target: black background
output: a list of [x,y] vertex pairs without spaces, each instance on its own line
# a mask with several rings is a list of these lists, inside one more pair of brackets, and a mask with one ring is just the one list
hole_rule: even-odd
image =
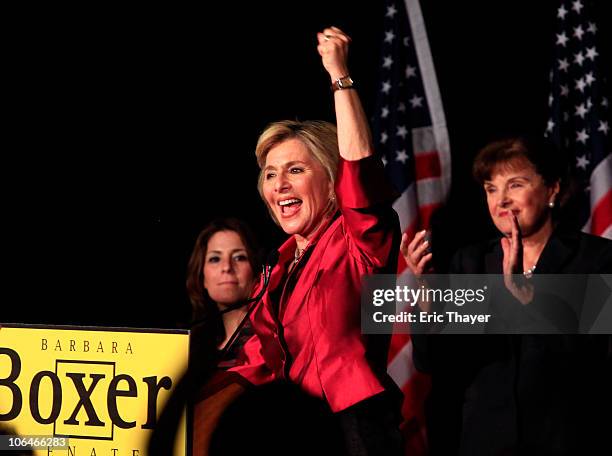
[[[271,1],[193,7],[171,6],[104,9],[25,11],[14,17],[15,32],[9,34],[4,70],[11,82],[5,86],[11,102],[1,169],[3,193],[3,268],[1,321],[155,327],[175,327],[188,319],[189,307],[184,290],[185,266],[198,231],[215,216],[232,215],[248,220],[267,249],[278,245],[285,237],[270,220],[256,190],[257,169],[253,154],[257,135],[268,122],[285,118],[334,120],[329,82],[316,51],[316,32],[329,25],[337,25],[352,36],[351,74],[358,83],[366,111],[372,115],[378,86],[379,48],[382,36],[383,2],[316,1],[305,2]],[[459,246],[493,234],[482,195],[470,177],[470,163],[478,148],[499,135],[544,129],[547,116],[548,76],[551,60],[557,1],[511,1],[421,1],[447,119],[453,163],[453,186],[448,208],[437,217],[434,244],[441,262]],[[601,44],[609,43],[610,2],[597,1]],[[610,55],[609,49],[599,48],[600,56]]]

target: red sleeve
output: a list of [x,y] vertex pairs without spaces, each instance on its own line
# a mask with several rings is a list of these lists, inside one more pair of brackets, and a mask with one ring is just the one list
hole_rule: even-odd
[[397,215],[392,207],[392,203],[397,196],[397,192],[391,187],[386,178],[383,165],[379,158],[374,155],[360,160],[348,161],[341,158],[339,163],[335,190],[340,210],[344,218],[345,231],[351,255],[370,266],[382,268],[388,265],[392,255],[395,262],[398,253],[392,253],[394,249],[399,250],[399,224]]
[[239,354],[238,360],[238,364],[227,371],[234,372],[245,378],[250,383],[254,385],[259,385],[270,382],[275,379],[272,372],[267,366],[261,352],[261,341],[255,333],[243,346]]

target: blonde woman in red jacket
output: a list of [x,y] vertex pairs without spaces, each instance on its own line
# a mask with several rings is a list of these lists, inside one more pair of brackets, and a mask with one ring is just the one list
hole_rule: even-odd
[[273,218],[290,237],[279,249],[279,262],[272,270],[268,290],[250,316],[255,334],[244,346],[243,364],[231,369],[252,384],[258,385],[277,380],[286,380],[296,384],[305,392],[326,401],[343,429],[348,454],[370,455],[374,454],[389,455],[402,454],[399,430],[401,394],[386,373],[387,337],[367,337],[361,333],[360,322],[361,281],[365,274],[394,273],[400,238],[399,223],[391,205],[395,195],[386,181],[382,162],[374,156],[369,128],[357,93],[349,76],[347,57],[350,38],[338,28],[330,27],[318,34],[318,51],[332,84],[338,127],[322,121],[284,121],[270,124],[259,138],[256,154],[260,169],[259,190]]

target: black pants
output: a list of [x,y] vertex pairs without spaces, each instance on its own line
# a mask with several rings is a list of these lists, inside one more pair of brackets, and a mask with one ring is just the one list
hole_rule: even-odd
[[404,443],[399,428],[401,421],[401,415],[399,405],[389,392],[383,392],[360,402],[336,414],[343,432],[347,455],[354,456],[404,456]]

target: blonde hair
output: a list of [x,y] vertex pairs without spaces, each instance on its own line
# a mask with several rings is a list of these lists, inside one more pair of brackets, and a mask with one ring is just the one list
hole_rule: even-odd
[[[255,152],[260,171],[258,182],[258,190],[264,202],[263,187],[264,175],[263,171],[268,153],[274,147],[288,140],[296,139],[302,142],[312,156],[324,169],[333,187],[335,183],[336,175],[339,159],[339,154],[336,125],[323,121],[297,121],[285,120],[272,123],[265,128],[258,140]],[[332,209],[336,208],[335,198],[332,198]],[[271,216],[276,220],[270,209]]]

